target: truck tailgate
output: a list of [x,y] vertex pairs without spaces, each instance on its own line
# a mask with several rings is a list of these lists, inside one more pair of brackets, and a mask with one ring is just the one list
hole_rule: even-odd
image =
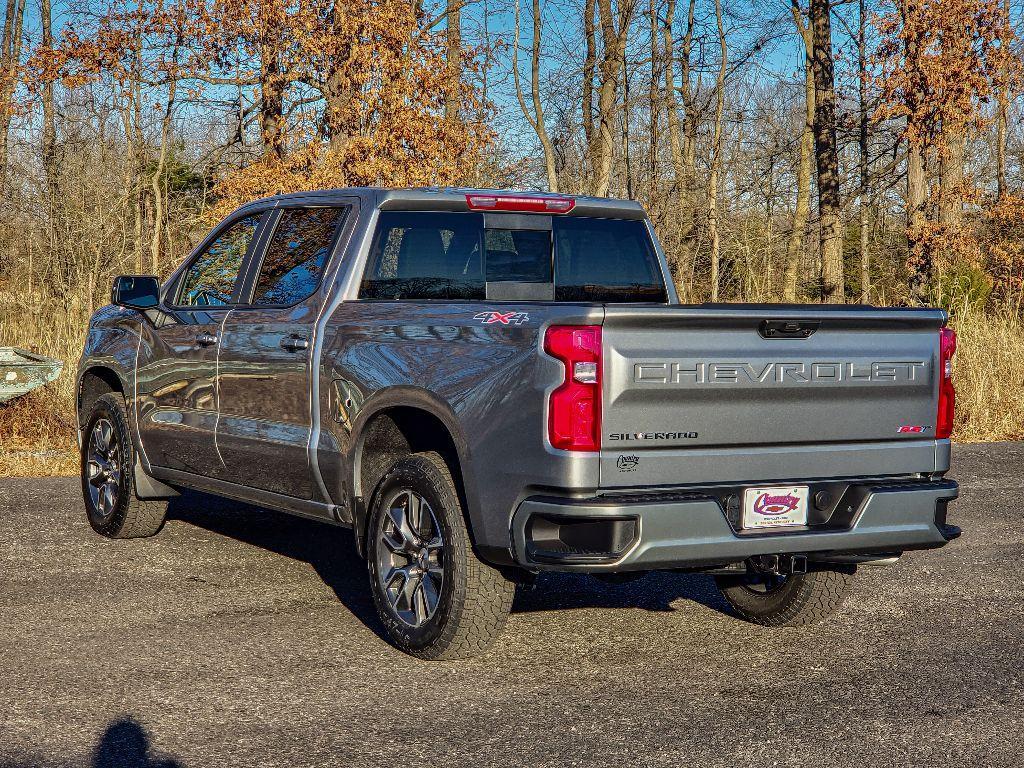
[[937,471],[949,444],[934,437],[938,391],[937,368],[939,332],[947,317],[941,310],[891,309],[834,306],[710,305],[691,307],[607,307],[603,330],[603,393],[601,485],[605,488],[783,479],[893,475]]

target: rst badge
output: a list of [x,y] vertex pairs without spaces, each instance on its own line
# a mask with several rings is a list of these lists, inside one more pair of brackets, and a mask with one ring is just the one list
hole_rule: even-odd
[[899,434],[921,434],[925,433],[932,428],[930,425],[899,425],[896,431]]
[[508,325],[521,325],[529,320],[529,314],[524,312],[512,312],[486,311],[475,314],[473,319],[478,321],[485,325],[493,324]]

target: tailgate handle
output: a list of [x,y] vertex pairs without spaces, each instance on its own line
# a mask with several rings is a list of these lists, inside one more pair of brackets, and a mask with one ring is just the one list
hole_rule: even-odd
[[797,339],[810,337],[820,326],[820,321],[794,321],[790,320],[780,321],[765,320],[760,324],[759,333],[764,339]]

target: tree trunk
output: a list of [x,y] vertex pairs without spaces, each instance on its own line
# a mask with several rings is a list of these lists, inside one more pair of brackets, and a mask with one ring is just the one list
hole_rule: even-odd
[[[167,163],[168,146],[171,139],[170,132],[177,85],[176,72],[171,71],[168,87],[167,100],[161,124],[161,143],[156,167],[151,180],[151,187],[154,203],[154,226],[150,245],[151,265],[151,274],[160,275],[161,247],[163,237],[165,213],[164,175]],[[176,69],[177,51],[174,52],[174,68]]]
[[962,223],[964,192],[963,186],[966,131],[966,127],[957,125],[943,130],[943,144],[940,162],[940,180],[939,211],[940,223],[949,229],[955,229]]
[[264,154],[280,161],[285,155],[284,102],[287,85],[285,74],[283,70],[279,39],[280,35],[276,21],[267,21],[267,28],[264,32],[261,53],[259,85],[260,106],[259,111],[259,125]]
[[[42,157],[47,186],[48,204],[51,219],[53,214],[52,208],[56,195],[57,174],[56,161],[56,132],[54,106],[54,92],[52,79],[47,78],[42,85],[42,108],[43,114],[42,137]],[[44,49],[51,50],[53,46],[51,0],[41,0],[41,21],[42,31],[41,44]]]
[[797,174],[797,193],[792,228],[787,246],[787,259],[783,282],[783,300],[794,303],[797,299],[797,287],[800,266],[804,250],[804,237],[809,216],[814,138],[815,90],[812,63],[814,41],[809,23],[805,24],[798,0],[793,0],[791,7],[792,16],[803,41],[804,48],[805,118],[801,136]]
[[[1002,199],[1008,193],[1006,174],[1006,151],[1008,132],[1008,107],[1010,99],[1010,74],[1008,70],[1010,65],[1008,59],[1004,59],[1004,70],[1000,73],[1001,81],[997,96],[996,143],[996,176],[998,197]],[[1008,30],[1013,28],[1010,25],[1010,0],[1003,0],[1002,13],[1004,17],[1002,21]],[[1008,45],[1011,41],[1004,39],[1001,44]]]
[[910,274],[909,279],[909,286],[912,297],[919,302],[927,302],[931,277],[931,266],[929,254],[925,252],[922,241],[923,230],[925,223],[925,206],[927,194],[927,185],[925,173],[925,159],[922,147],[915,143],[908,142],[907,155],[907,227],[910,255],[908,265]]
[[0,200],[6,195],[7,160],[10,122],[13,114],[13,98],[18,79],[18,69],[20,65],[25,4],[25,0],[7,0],[6,5],[2,40],[0,40]]
[[710,279],[711,283],[711,302],[719,301],[719,291],[720,237],[718,223],[718,184],[722,161],[723,137],[724,89],[727,67],[727,47],[722,15],[721,0],[715,0],[715,11],[721,58],[716,84],[716,102],[713,131],[712,155],[708,186],[708,228],[711,245]]
[[681,199],[684,179],[683,154],[680,125],[678,114],[678,105],[676,97],[673,25],[676,6],[676,0],[667,0],[666,16],[662,26],[662,45],[665,59],[664,66],[664,79],[665,107],[675,188]]
[[630,147],[630,81],[625,59],[623,56],[622,67],[623,99],[621,140],[624,165],[626,199],[634,199],[632,175],[632,161]]
[[544,157],[549,192],[559,192],[559,187],[555,152],[547,130],[540,90],[540,50],[542,34],[541,11],[539,0],[532,0],[532,16],[533,26],[531,56],[531,95],[533,107],[532,113],[527,104],[520,82],[518,62],[518,54],[520,27],[520,15],[519,4],[517,0],[514,12],[514,33],[512,67],[514,84],[518,101],[524,115],[540,141]]
[[632,5],[620,4],[618,10],[618,27],[613,13],[612,0],[597,0],[598,15],[601,27],[603,48],[599,71],[597,130],[592,136],[592,149],[589,154],[592,162],[592,195],[605,197],[609,192],[613,154],[614,126],[618,103],[619,78],[624,60],[626,37],[630,23]]
[[[596,31],[594,21],[596,9],[596,0],[586,0],[584,14],[585,55],[583,71],[582,120],[587,152],[592,145],[594,128],[593,119],[593,84],[596,71]],[[588,166],[591,161],[588,154],[587,160]]]
[[651,55],[648,108],[649,116],[649,125],[648,200],[648,210],[656,221],[660,221],[661,199],[660,201],[658,156],[659,152],[661,99],[659,83],[659,69],[662,59],[658,37],[659,29],[657,14],[657,0],[649,0],[650,42]]
[[998,96],[996,139],[996,170],[997,192],[1000,199],[1006,196],[1007,192],[1006,163],[1006,151],[1008,132],[1008,99],[1004,89]]
[[870,201],[869,174],[869,120],[867,100],[867,80],[866,15],[865,0],[859,0],[858,59],[859,133],[859,149],[860,183],[858,208],[860,240],[859,244],[861,276],[861,303],[870,304],[870,262],[869,239],[869,219],[868,214]]
[[463,72],[461,22],[462,0],[448,0],[446,19],[446,61],[449,77],[448,89],[445,94],[445,118],[449,120],[457,120],[460,102],[460,90],[457,86],[461,81]]
[[696,207],[693,194],[694,180],[696,127],[692,90],[690,83],[690,61],[696,0],[688,0],[688,20],[681,47],[681,90],[683,97],[684,123],[681,130],[675,78],[675,65],[673,24],[677,0],[669,0],[662,31],[663,45],[665,57],[664,74],[665,106],[673,171],[674,186],[678,197],[678,209],[676,219],[678,230],[678,251],[682,250],[682,242],[691,235]]
[[836,115],[830,10],[832,0],[810,0],[810,23],[814,41],[812,61],[815,84],[815,110],[814,131],[816,163],[818,176],[818,192],[820,233],[822,301],[841,304],[845,300],[842,237],[840,218],[840,184],[836,129]]
[[694,92],[690,81],[691,75],[691,61],[696,0],[689,0],[687,25],[682,44],[681,57],[681,89],[684,113],[683,140],[682,144],[683,192],[686,205],[683,236],[689,239],[692,235],[697,212],[696,173],[697,116]]

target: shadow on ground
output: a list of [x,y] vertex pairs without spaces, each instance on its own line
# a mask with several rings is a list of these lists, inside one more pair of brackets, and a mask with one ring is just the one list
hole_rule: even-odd
[[[131,717],[123,717],[109,724],[98,741],[89,760],[82,764],[92,768],[185,768],[176,758],[153,754],[149,734],[143,726]],[[47,764],[33,758],[21,758],[11,761],[0,761],[0,768],[45,768]]]
[[[353,614],[376,633],[383,637],[369,590],[365,563],[355,552],[351,530],[258,508],[190,491],[171,503],[168,516],[215,533],[293,559],[309,563],[323,581]],[[729,609],[709,576],[658,571],[624,584],[607,584],[585,574],[550,573],[541,575],[534,587],[519,590],[513,608],[515,613],[570,609],[630,607],[656,611],[672,611],[674,602],[681,599],[701,604],[713,610],[726,613]]]

